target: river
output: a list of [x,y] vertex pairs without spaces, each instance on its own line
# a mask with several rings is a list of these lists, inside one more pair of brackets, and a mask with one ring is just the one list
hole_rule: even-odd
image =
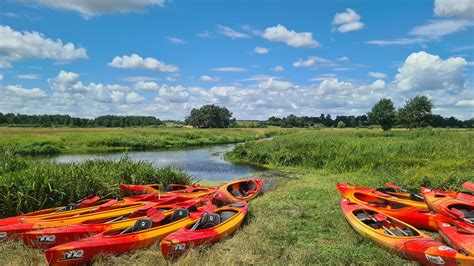
[[77,162],[93,159],[118,159],[127,155],[131,160],[138,161],[146,161],[151,163],[157,167],[173,167],[185,171],[199,180],[216,181],[233,180],[242,177],[251,175],[259,170],[249,165],[235,164],[225,160],[224,155],[228,151],[232,150],[235,144],[227,144],[223,145],[218,145],[177,150],[141,151],[100,154],[61,155],[50,158],[58,163]]

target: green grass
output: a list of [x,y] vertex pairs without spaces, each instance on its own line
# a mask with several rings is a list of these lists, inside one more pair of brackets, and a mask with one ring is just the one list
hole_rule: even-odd
[[44,160],[33,160],[21,158],[0,156],[0,217],[8,216],[55,206],[64,205],[92,194],[96,194],[103,197],[115,197],[120,195],[119,182],[130,183],[179,183],[188,184],[194,182],[193,178],[182,172],[169,168],[155,168],[148,162],[134,162],[126,158],[116,161],[92,160],[80,163],[72,163],[62,164]]
[[117,152],[117,151],[163,149],[230,143],[244,142],[283,133],[288,130],[280,129],[200,129],[176,128],[0,128],[0,155],[15,155],[26,156],[51,155],[63,153]]

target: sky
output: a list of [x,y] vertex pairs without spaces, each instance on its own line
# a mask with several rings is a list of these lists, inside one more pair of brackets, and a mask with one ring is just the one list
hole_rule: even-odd
[[417,95],[426,95],[434,102],[434,113],[464,119],[474,118],[474,0],[381,0],[264,1],[104,0],[100,1],[90,0],[0,0],[0,111],[28,114],[64,114],[91,118],[106,114],[125,115],[151,115],[164,119],[183,119],[193,109],[209,103],[227,107],[237,119],[266,119],[271,116],[283,117],[290,114],[312,116],[329,113],[333,115],[364,115],[380,98],[391,98],[397,107],[402,107],[406,100]]

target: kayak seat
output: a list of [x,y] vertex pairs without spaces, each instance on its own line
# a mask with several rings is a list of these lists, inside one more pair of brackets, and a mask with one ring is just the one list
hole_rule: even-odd
[[222,211],[219,213],[221,220],[221,222],[223,222],[229,219],[234,216],[237,212],[235,211]]
[[175,189],[171,186],[164,186],[163,189],[164,192],[170,192],[174,190]]
[[247,184],[248,190],[254,190],[254,191],[256,190],[256,186],[254,182],[252,181],[248,181]]
[[64,210],[64,211],[68,211],[76,209],[77,205],[74,203],[69,203]]
[[395,203],[395,202],[391,204],[392,209],[400,209],[406,207],[407,207],[407,205],[399,203]]
[[235,196],[236,197],[242,197],[242,193],[238,190],[231,190],[231,194]]
[[361,212],[356,215],[356,216],[360,221],[369,226],[375,229],[379,229],[381,228],[381,224],[376,222],[370,218],[364,213]]
[[219,214],[213,213],[208,213],[206,212],[202,217],[200,221],[199,225],[197,229],[207,229],[215,226],[221,223],[221,217]]
[[189,216],[189,210],[185,208],[177,208],[173,213],[171,217],[171,222],[174,222],[181,219],[185,218]]
[[120,234],[124,234],[136,232],[149,229],[152,227],[153,223],[150,219],[146,218],[142,219],[140,219],[136,221],[134,225],[121,232]]

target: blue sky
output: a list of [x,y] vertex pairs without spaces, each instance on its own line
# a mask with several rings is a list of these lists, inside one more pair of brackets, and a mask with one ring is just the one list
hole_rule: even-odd
[[85,117],[108,114],[152,115],[166,119],[183,119],[192,108],[211,103],[228,107],[238,119],[265,119],[272,115],[285,116],[289,114],[317,116],[322,113],[353,115],[364,114],[382,97],[391,97],[397,106],[402,106],[405,100],[419,94],[427,95],[435,104],[435,113],[467,119],[474,116],[474,2],[469,0],[327,1],[190,1],[143,0],[63,1],[44,0],[8,1],[3,0],[0,11],[0,112],[14,112],[31,114],[62,113]]

